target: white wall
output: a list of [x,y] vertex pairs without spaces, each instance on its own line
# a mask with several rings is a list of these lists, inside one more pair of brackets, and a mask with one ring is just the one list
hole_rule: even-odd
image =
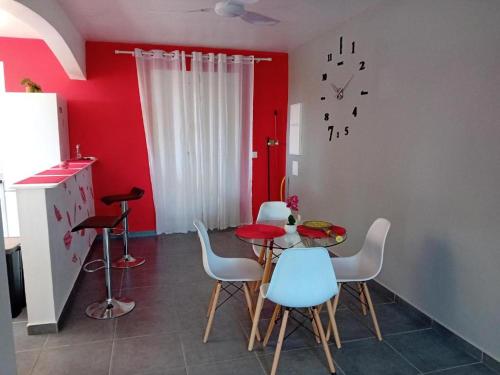
[[2,224],[2,219],[0,215],[0,295],[0,371],[2,375],[12,375],[16,374],[16,364],[12,326],[9,291],[8,290],[8,284],[6,268],[5,253],[3,238]]
[[[387,244],[385,264],[378,280],[441,323],[495,358],[500,359],[498,302],[500,298],[500,256],[498,241],[500,202],[500,3],[496,0],[391,1],[351,19],[336,29],[296,49],[290,56],[290,103],[303,102],[303,156],[287,158],[292,192],[300,195],[302,216],[329,219],[348,228],[349,240],[338,250],[347,255],[359,249],[370,223],[379,216],[387,217],[393,223]],[[357,71],[342,101],[336,100],[321,81],[321,73],[325,73],[328,52],[334,52],[334,61],[338,60],[338,39],[342,34],[345,43],[356,39],[357,51],[352,62],[366,60],[367,70]],[[333,114],[335,126],[350,125],[350,135],[330,143],[323,115],[327,111]],[[331,68],[331,77],[338,86],[350,76],[346,65],[342,68]],[[299,160],[299,177],[290,176],[291,160]],[[355,120],[351,114],[353,105],[359,105],[359,114]],[[370,91],[366,97],[359,96],[361,88]],[[319,99],[325,95],[331,95],[326,104]]]

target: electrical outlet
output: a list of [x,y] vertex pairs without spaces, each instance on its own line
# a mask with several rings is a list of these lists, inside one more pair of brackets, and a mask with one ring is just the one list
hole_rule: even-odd
[[298,176],[298,161],[292,161],[292,175],[297,176]]

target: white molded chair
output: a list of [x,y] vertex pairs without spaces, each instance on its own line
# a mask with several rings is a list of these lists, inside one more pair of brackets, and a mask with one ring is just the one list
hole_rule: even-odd
[[[368,231],[363,245],[360,251],[354,255],[349,257],[341,257],[331,258],[337,281],[339,284],[339,291],[335,298],[333,306],[335,312],[337,307],[342,286],[342,283],[357,282],[363,314],[366,315],[367,306],[370,312],[377,337],[381,342],[382,338],[381,333],[367,284],[367,281],[374,279],[380,273],[383,262],[383,256],[386,238],[391,225],[387,219],[379,218],[373,222]],[[330,326],[328,326],[327,338],[329,338]]]
[[[250,282],[259,282],[262,278],[263,270],[260,264],[255,260],[244,258],[227,258],[221,257],[215,254],[211,247],[207,230],[204,224],[196,219],[193,223],[196,228],[201,244],[204,269],[208,276],[216,280],[216,283],[212,291],[207,313],[208,321],[204,335],[203,342],[206,343],[211,329],[221,289],[225,290],[224,282],[234,286],[239,290],[242,288],[234,284],[241,281],[243,289],[248,309],[251,319],[253,319],[253,312],[252,301],[247,283]],[[260,341],[260,334],[257,336]]]
[[[283,221],[287,220],[291,212],[290,208],[286,206],[286,203],[281,201],[268,201],[261,204],[257,218],[256,223],[268,221],[278,220],[279,221],[283,220]],[[258,245],[253,245],[253,250],[255,254],[261,262],[263,259],[263,247]],[[276,248],[274,251],[276,253],[280,251]],[[276,258],[272,260],[276,263]]]
[[[334,375],[335,369],[318,311],[318,306],[326,302],[330,319],[335,333],[336,325],[331,300],[338,292],[338,288],[333,267],[328,252],[325,248],[319,247],[315,248],[291,248],[284,251],[279,258],[270,283],[261,285],[248,346],[249,352],[253,349],[258,323],[264,300],[268,299],[285,309],[283,316],[272,366],[271,375],[276,373],[288,319],[291,310],[304,309],[312,310],[313,320],[313,329],[319,336],[325,352],[330,372]],[[271,328],[271,324],[265,339],[268,339]],[[277,318],[273,315],[272,322]]]

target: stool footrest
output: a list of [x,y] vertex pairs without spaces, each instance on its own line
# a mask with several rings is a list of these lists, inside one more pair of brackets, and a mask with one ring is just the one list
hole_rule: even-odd
[[[102,259],[98,259],[87,262],[88,263],[84,264],[83,269],[85,272],[91,273],[96,272],[105,268],[106,268],[106,264],[104,260]],[[103,265],[99,267],[95,268],[89,268],[90,264],[91,265],[95,263],[102,263]]]

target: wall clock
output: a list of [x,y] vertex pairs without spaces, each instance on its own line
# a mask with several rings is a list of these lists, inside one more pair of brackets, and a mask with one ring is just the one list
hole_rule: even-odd
[[325,69],[321,76],[321,83],[323,87],[322,94],[320,99],[323,104],[324,111],[322,117],[328,136],[330,142],[342,138],[351,134],[353,125],[361,112],[361,105],[365,96],[368,95],[368,91],[363,88],[363,76],[368,68],[366,61],[359,56],[357,52],[356,41],[347,41],[340,35],[337,47],[333,50],[328,51],[325,60]]

